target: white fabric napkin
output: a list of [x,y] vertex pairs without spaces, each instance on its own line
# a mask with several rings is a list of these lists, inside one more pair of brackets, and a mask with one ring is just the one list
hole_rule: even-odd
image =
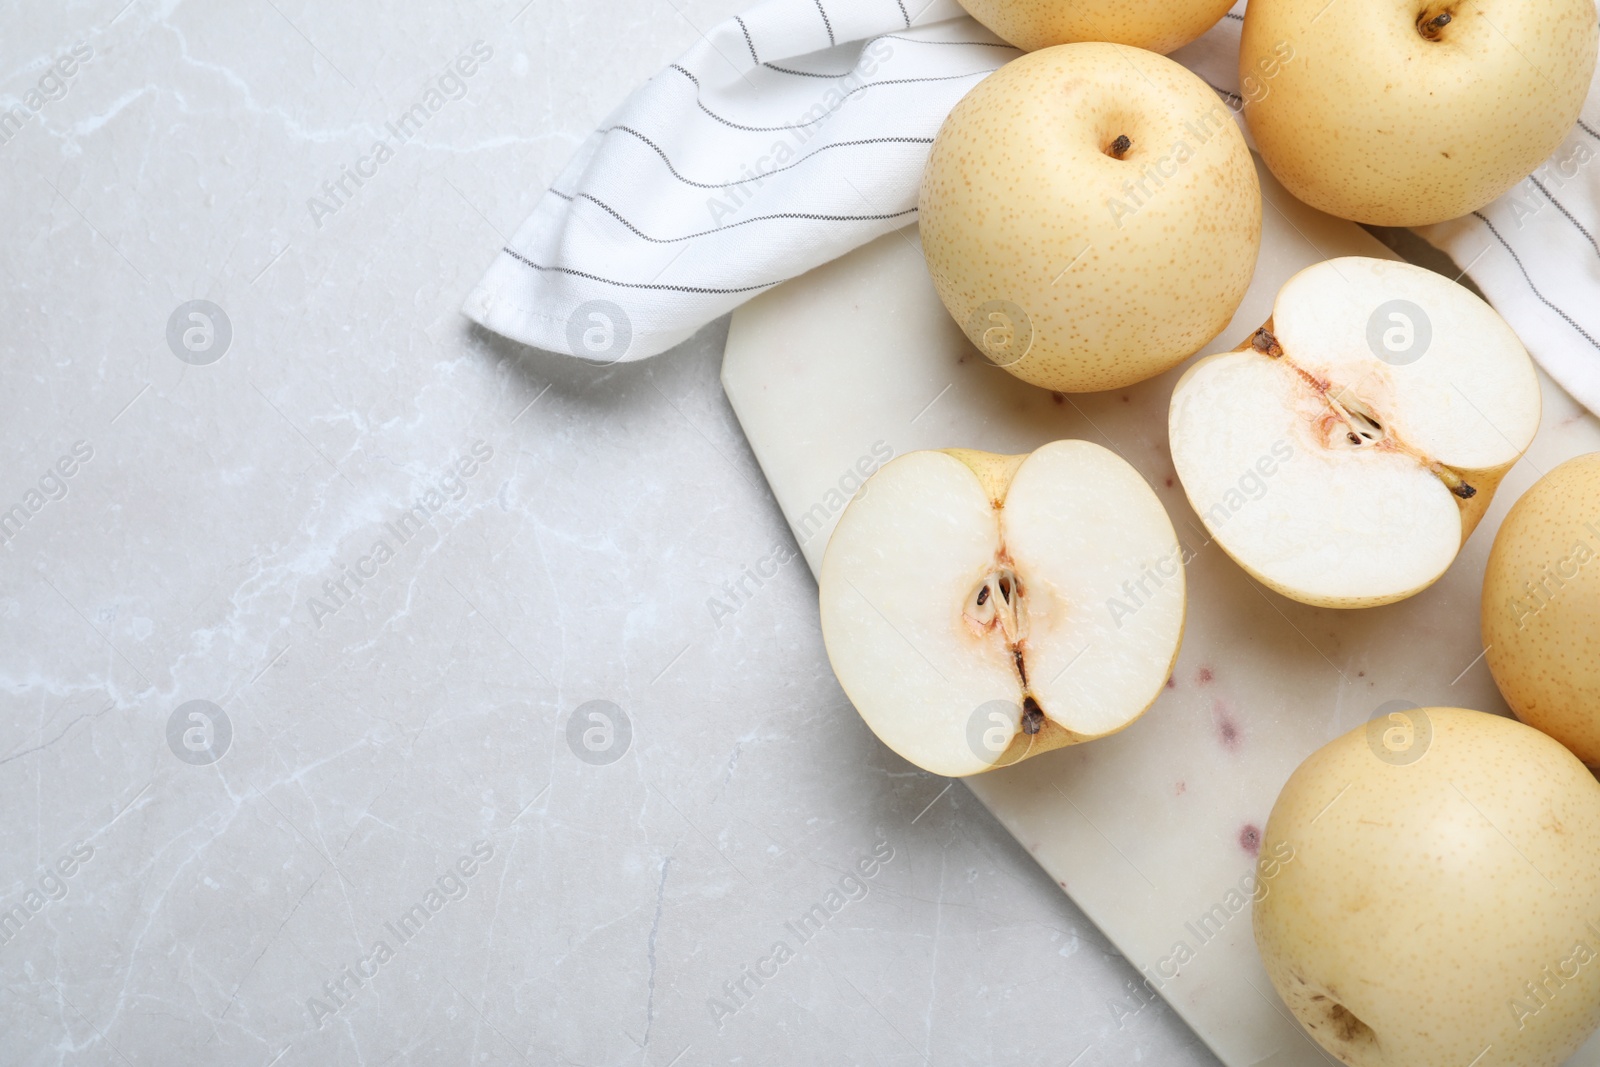
[[[463,310],[470,319],[520,342],[601,362],[632,361],[659,354],[757,293],[914,221],[920,176],[934,136],[950,108],[986,74],[1019,54],[964,14],[955,0],[767,0],[716,27],[680,59],[639,88],[585,143],[469,296]],[[1600,166],[1600,95],[1592,86],[1580,124],[1550,162],[1501,200],[1465,218],[1420,230],[1467,271],[1551,375],[1590,410],[1600,411]],[[1198,73],[1239,113],[1238,42],[1245,3],[1241,2],[1215,28],[1171,57]]]

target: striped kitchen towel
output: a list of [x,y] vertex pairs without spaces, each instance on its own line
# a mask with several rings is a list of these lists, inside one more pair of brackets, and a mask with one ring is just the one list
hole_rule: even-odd
[[[768,0],[710,30],[698,45],[633,93],[584,144],[468,297],[463,311],[474,321],[523,343],[604,363],[639,360],[665,351],[750,297],[914,220],[919,183],[933,137],[952,106],[984,76],[1019,53],[965,15],[956,0]],[[1587,165],[1600,155],[1600,97],[1592,87],[1582,121],[1548,163],[1510,194],[1471,216],[1419,231],[1462,265],[1555,379],[1592,411],[1600,406],[1600,168]],[[1241,117],[1237,43],[1245,4],[1241,1],[1216,27],[1172,56],[1204,78]]]
[[1508,194],[1469,216],[1418,229],[1418,233],[1461,266],[1517,333],[1530,352],[1555,381],[1590,411],[1600,414],[1600,245],[1594,236],[1600,220],[1600,95],[1592,83],[1578,125],[1556,154]]
[[988,73],[1020,53],[964,16],[956,0],[768,0],[710,30],[696,46],[633,93],[582,146],[465,303],[465,314],[486,327],[533,346],[607,362],[641,359],[664,351],[751,296],[915,220],[918,184],[934,135],[952,106]]

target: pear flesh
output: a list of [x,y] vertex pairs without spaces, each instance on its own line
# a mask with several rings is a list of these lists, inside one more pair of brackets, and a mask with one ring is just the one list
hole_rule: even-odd
[[1236,350],[1203,358],[1175,386],[1168,418],[1173,461],[1190,503],[1213,539],[1253,577],[1287,597],[1321,607],[1368,607],[1400,600],[1426,588],[1444,573],[1487,508],[1502,477],[1530,445],[1539,424],[1541,401],[1536,372],[1521,342],[1500,316],[1468,290],[1421,267],[1384,260],[1350,257],[1319,263],[1296,275],[1280,290],[1269,322]]
[[896,459],[872,476],[846,510],[825,551],[819,579],[822,630],[831,665],[845,691],[875,735],[908,760],[939,775],[960,776],[990,770],[1051,749],[1113,733],[1136,719],[1158,696],[1171,672],[1181,637],[1185,603],[1183,561],[1172,524],[1153,492],[1133,468],[1107,449],[1082,441],[1060,441],[1020,457],[963,450],[914,452]]

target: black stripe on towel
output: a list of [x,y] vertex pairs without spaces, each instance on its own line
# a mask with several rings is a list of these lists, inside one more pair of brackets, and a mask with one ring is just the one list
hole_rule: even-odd
[[663,161],[672,175],[684,184],[697,188],[710,189],[728,188],[747,184],[797,167],[806,161],[831,149],[872,144],[888,143],[933,144],[933,137],[887,136],[838,142],[820,147],[787,165],[763,172],[755,177],[720,183],[705,183],[690,179],[678,171],[673,162],[657,144],[640,132],[630,127],[619,125],[600,131],[603,135],[615,130],[629,134],[650,147]]
[[854,68],[838,74],[819,72],[807,72],[781,66],[770,62],[761,65],[766,69],[772,70],[781,73],[797,76],[833,80],[846,77],[855,72]]
[[1482,222],[1501,245],[1508,252],[1524,278],[1530,290],[1538,300],[1557,314],[1593,347],[1600,351],[1600,344],[1566,312],[1546,297],[1534,284],[1519,256],[1509,243],[1502,237],[1497,229],[1481,211],[1476,211],[1472,214]]
[[753,61],[756,65],[760,65],[760,61],[757,53],[750,33],[741,16],[734,16],[734,17],[742,31]]
[[822,0],[813,0],[823,20],[831,47],[837,44],[834,32],[828,15],[822,3]]
[[633,283],[618,281],[567,267],[539,264],[507,247],[503,247],[500,251],[534,271],[561,273],[619,287],[644,290],[668,291],[698,294],[738,294],[771,287],[780,284],[785,280],[735,288],[694,287],[659,283]]
[[1536,177],[1530,175],[1529,179],[1535,186],[1586,239],[1600,257],[1600,246],[1587,228],[1559,201],[1548,190]]
[[[835,107],[842,106],[843,100],[855,94],[875,87],[904,84],[935,82],[985,76],[999,68],[990,68],[958,75],[895,79],[872,82],[855,87],[842,95],[840,104]],[[804,128],[815,124],[834,112],[830,111],[814,119],[802,123],[773,126],[750,126],[736,123],[710,110],[697,97],[696,102],[698,108],[712,119],[728,127],[748,132],[776,132]],[[694,83],[698,90],[700,84],[698,78],[679,64],[670,64],[669,69],[678,71]]]
[[948,41],[919,39],[893,34],[882,34],[872,40],[885,39],[890,39],[906,41],[911,43],[933,45],[956,45],[1001,48],[1019,52],[1023,50],[1004,42],[974,41]]
[[1242,97],[1239,94],[1228,91],[1208,82],[1205,83],[1214,90],[1214,92],[1238,106],[1242,107],[1244,102]]
[[[894,34],[881,34],[866,41],[862,46],[863,52],[873,44],[880,40],[899,40],[915,44],[938,45],[950,45],[999,48],[1020,52],[1016,47],[1003,42],[923,40]],[[797,70],[770,62],[758,64],[763,67],[781,73],[803,77],[827,79],[838,79],[848,77],[857,70],[853,67],[849,70],[837,74]]]
[[877,221],[898,218],[916,211],[915,207],[892,213],[861,215],[834,215],[784,212],[753,217],[695,233],[671,238],[659,238],[647,234],[609,205],[588,193],[564,194],[552,189],[551,193],[568,202],[579,199],[588,201],[599,207],[641,239],[654,244],[673,244],[695,239],[753,223],[776,220],[795,220],[836,222],[857,221]]

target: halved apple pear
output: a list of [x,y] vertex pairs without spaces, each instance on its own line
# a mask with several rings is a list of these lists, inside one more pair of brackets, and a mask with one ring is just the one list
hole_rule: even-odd
[[1352,257],[1326,261],[1298,273],[1279,291],[1270,320],[1235,351],[1205,357],[1187,371],[1174,388],[1168,419],[1173,462],[1191,504],[1213,539],[1252,576],[1287,597],[1312,605],[1347,608],[1387,604],[1417,594],[1442,576],[1484,514],[1501,479],[1531,444],[1539,423],[1542,399],[1533,365],[1517,336],[1496,312],[1466,288],[1423,268],[1393,261]]
[[1083,441],[1059,441],[1019,457],[964,450],[912,452],[874,473],[845,511],[825,551],[819,579],[822,632],[832,666],[843,688],[876,736],[910,762],[942,776],[970,775],[1123,729],[1153,703],[1169,676],[1180,644],[1185,608],[1184,561],[1171,521],[1150,488],[1130,465],[1106,449]]

